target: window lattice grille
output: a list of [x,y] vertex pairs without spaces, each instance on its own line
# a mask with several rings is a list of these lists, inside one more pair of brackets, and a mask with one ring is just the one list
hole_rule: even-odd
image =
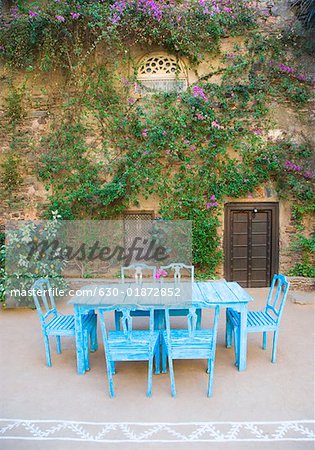
[[145,58],[140,63],[138,71],[138,79],[140,83],[140,86],[137,90],[141,92],[179,92],[184,91],[187,87],[187,76],[183,64],[176,58],[168,55],[156,54]]
[[[151,237],[150,232],[152,228],[152,223],[153,217],[152,213],[148,212],[149,213],[125,213],[124,217],[125,237],[125,247],[128,248],[130,247],[136,238],[141,237],[142,239],[146,239],[149,241],[145,244],[142,240],[141,246],[143,249],[143,255],[147,252],[149,245]],[[133,260],[132,262],[138,262]]]

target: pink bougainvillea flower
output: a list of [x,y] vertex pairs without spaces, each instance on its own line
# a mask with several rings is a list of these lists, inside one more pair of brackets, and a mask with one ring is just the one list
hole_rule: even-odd
[[205,120],[204,116],[200,113],[197,114],[197,119],[203,121],[201,120]]
[[212,120],[211,126],[214,128],[220,129],[223,127],[216,121],[218,120],[214,120],[213,122]]
[[157,269],[155,274],[155,278],[158,279],[160,279],[162,277],[166,277],[167,275],[167,271],[166,271],[163,269]]
[[285,168],[295,171],[299,172],[302,171],[302,167],[295,164],[288,160],[284,163]]
[[75,12],[71,12],[70,15],[72,18],[73,19],[78,19],[80,17],[80,13]]
[[215,201],[216,201],[216,196],[214,195],[213,194],[210,198],[210,200]]
[[258,128],[254,128],[256,129],[253,129],[250,131],[256,135],[260,135],[259,136],[263,134],[263,130]]
[[29,11],[29,13],[28,13],[30,17],[34,17],[38,16],[38,13],[34,11]]
[[213,208],[218,206],[218,203],[216,202],[207,202],[206,204],[206,208],[209,209]]
[[190,143],[190,141],[186,139],[183,141],[184,146],[185,145],[189,145]]
[[142,136],[147,137],[148,135],[148,129],[144,129],[142,133]]
[[170,149],[169,149],[165,150],[165,152],[166,154],[170,154],[171,153]]
[[208,100],[208,98],[201,87],[197,86],[194,86],[192,90],[194,98],[195,97],[199,97],[203,99],[203,100],[207,102]]
[[277,65],[279,66],[278,67],[282,72],[287,73],[294,73],[294,68],[291,67],[285,64],[281,63]]
[[310,171],[305,171],[303,174],[304,178],[308,179],[312,179],[313,177],[313,173]]
[[189,147],[191,151],[195,151],[196,150],[196,146],[194,145],[192,145]]
[[296,78],[300,81],[305,81],[307,80],[307,76],[304,74],[297,74]]
[[56,15],[55,17],[57,21],[64,22],[65,22],[65,17],[61,15]]
[[131,105],[133,105],[136,101],[136,99],[132,97],[131,97],[127,99],[127,102]]

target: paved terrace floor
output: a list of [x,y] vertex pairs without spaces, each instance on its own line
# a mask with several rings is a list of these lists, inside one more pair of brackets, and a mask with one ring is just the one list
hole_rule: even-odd
[[[205,372],[206,361],[175,361],[175,375],[177,390],[176,400],[171,397],[169,374],[153,375],[153,397],[146,399],[147,364],[142,362],[118,363],[115,378],[116,399],[109,398],[102,342],[99,334],[100,349],[91,356],[91,371],[81,376],[77,376],[74,342],[73,338],[63,338],[63,353],[58,355],[53,351],[53,367],[45,367],[43,340],[36,311],[23,309],[2,311],[0,315],[1,353],[1,418],[9,421],[0,420],[0,449],[7,449],[118,449],[205,449],[312,449],[314,444],[310,439],[314,416],[314,309],[312,305],[300,305],[288,301],[284,313],[278,347],[278,362],[271,364],[271,335],[268,336],[268,347],[265,353],[261,348],[262,335],[249,334],[247,371],[239,373],[234,366],[234,351],[224,347],[225,314],[221,312],[214,380],[214,392],[211,400],[206,397],[207,376]],[[250,289],[256,301],[249,305],[251,309],[263,308],[267,289]],[[71,308],[66,305],[59,307],[62,312],[71,312]],[[207,321],[207,313],[202,320]]]

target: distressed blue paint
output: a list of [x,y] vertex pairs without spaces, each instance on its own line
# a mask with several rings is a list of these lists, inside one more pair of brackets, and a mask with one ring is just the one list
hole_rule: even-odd
[[[125,279],[126,272],[132,272],[134,277],[135,282],[138,284],[142,283],[143,276],[143,272],[148,271],[150,275],[152,281],[155,280],[156,270],[156,266],[151,266],[144,263],[137,264],[133,264],[128,266],[121,266],[121,278],[124,283]],[[115,309],[115,324],[116,330],[120,330],[120,321],[123,314]],[[137,310],[131,312],[131,316],[142,316],[149,317],[149,311]]]
[[212,396],[213,377],[215,357],[216,347],[216,341],[220,308],[216,305],[214,315],[213,326],[209,329],[197,329],[197,319],[196,308],[190,308],[187,316],[187,329],[171,329],[170,320],[170,313],[169,309],[165,309],[165,315],[166,329],[162,334],[163,338],[162,343],[162,372],[166,372],[166,361],[168,360],[170,375],[172,396],[176,397],[176,391],[173,364],[173,359],[206,359],[208,362],[209,379],[208,384],[208,397]]
[[[190,273],[190,278],[191,282],[194,282],[194,266],[190,265],[187,265],[183,263],[171,263],[171,264],[159,267],[166,271],[171,270],[174,274],[174,282],[180,282],[181,278],[182,271],[185,270]],[[189,313],[187,309],[170,309],[169,312],[170,316],[185,316]],[[197,328],[200,329],[201,325],[202,311],[199,307],[196,311],[197,317]],[[159,328],[165,328],[166,325],[160,324]]]
[[267,332],[273,331],[273,345],[271,362],[276,363],[277,342],[278,338],[280,323],[289,287],[289,283],[284,275],[274,275],[267,299],[267,303],[264,311],[253,311],[246,313],[246,322],[244,317],[241,316],[242,312],[240,313],[229,307],[226,312],[226,347],[231,347],[232,343],[232,336],[234,333],[235,353],[237,365],[241,357],[240,352],[240,348],[244,348],[244,340],[248,337],[242,333],[242,330],[240,325],[241,321],[246,324],[246,333],[253,332],[263,332],[263,342],[262,346],[265,351],[267,340]]
[[[196,315],[198,309],[212,307],[217,305],[221,308],[232,308],[240,313],[240,328],[243,334],[243,338],[239,343],[239,353],[238,368],[241,372],[246,369],[247,335],[247,305],[253,299],[244,289],[235,282],[217,281],[209,282],[188,282],[190,299],[189,306],[187,304],[187,295],[179,299],[177,307],[180,310],[185,308],[189,313],[188,308],[192,307],[196,308]],[[89,294],[84,296],[79,295],[71,300],[69,303],[74,305],[75,315],[78,319],[75,324],[77,331],[77,336],[81,335],[79,328],[81,327],[79,317],[84,313],[91,310],[97,311],[110,305],[105,304],[104,297],[98,293],[93,296],[90,292],[94,290],[95,285],[88,285],[81,288]],[[127,307],[134,308],[138,301],[138,297],[130,297],[126,295],[127,288],[135,285],[131,282],[123,282],[115,280],[99,285],[99,288],[108,289],[118,288],[119,296],[113,297],[112,309]],[[165,323],[165,317],[164,310],[172,308],[162,296],[154,303],[150,297],[146,299],[142,298],[142,307],[154,310],[154,323],[155,329],[162,330]],[[84,360],[79,345],[84,345],[77,340],[77,349],[78,373],[85,373]],[[159,282],[152,283],[144,280],[140,285],[142,287],[148,287],[157,286]],[[167,284],[172,287],[185,285],[185,282],[172,282]],[[160,285],[167,285],[165,279]],[[196,329],[198,329],[198,318],[197,320]]]
[[[55,336],[57,353],[61,354],[61,336],[75,336],[75,320],[79,320],[72,315],[63,315],[58,313],[49,280],[43,278],[36,281],[33,286],[33,296],[36,308],[40,319],[42,331],[44,339],[47,366],[52,366],[49,340],[49,336]],[[82,336],[79,337],[79,344],[76,351],[83,351],[83,364],[85,370],[89,370],[89,362],[88,339],[90,335],[91,347],[91,351],[97,351],[97,316],[92,311],[80,317],[80,325],[77,329],[82,330]],[[76,335],[77,344],[78,344],[78,338]]]
[[156,369],[156,373],[160,373],[160,362],[159,331],[154,331],[154,313],[153,309],[142,309],[138,311],[147,312],[149,316],[149,330],[133,330],[132,323],[133,319],[131,313],[137,312],[130,308],[119,308],[118,311],[122,314],[121,321],[123,330],[107,331],[104,314],[111,308],[100,308],[99,310],[101,327],[104,345],[105,357],[106,361],[110,396],[114,396],[113,374],[115,373],[115,361],[140,361],[147,360],[149,365],[148,370],[148,379],[147,396],[150,397],[152,393],[152,384],[153,358],[155,358]]

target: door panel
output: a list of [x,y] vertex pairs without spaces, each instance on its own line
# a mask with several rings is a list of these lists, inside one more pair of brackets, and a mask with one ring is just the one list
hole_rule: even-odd
[[262,287],[269,286],[273,275],[278,269],[278,203],[232,203],[225,206],[225,231],[224,240],[225,262],[225,277],[230,281],[236,281],[245,287]]

